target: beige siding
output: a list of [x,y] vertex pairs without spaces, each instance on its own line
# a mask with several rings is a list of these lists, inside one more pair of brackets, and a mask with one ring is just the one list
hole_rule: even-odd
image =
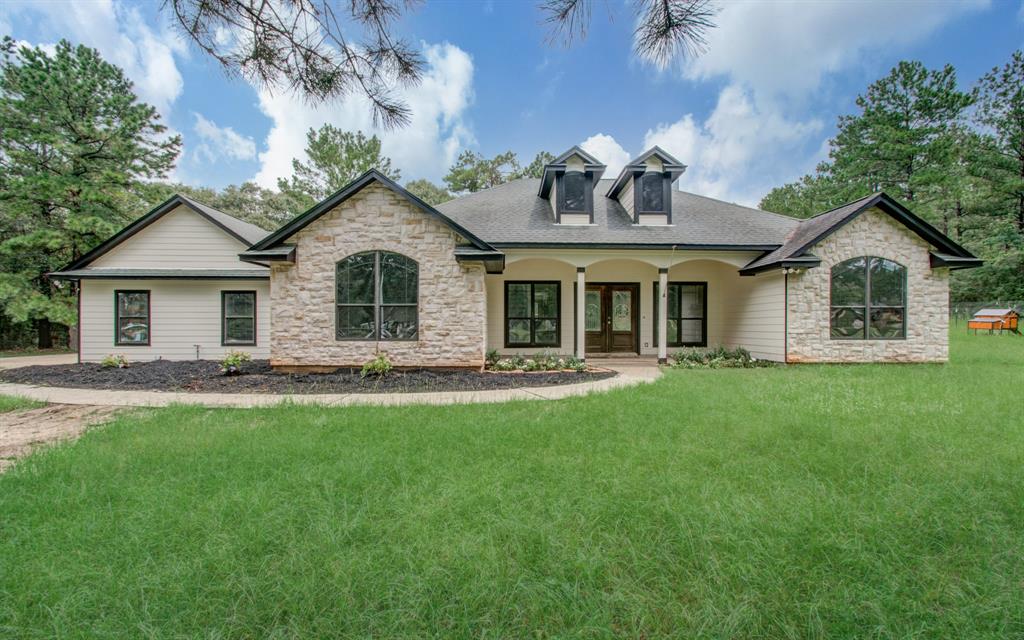
[[729,295],[725,297],[722,309],[722,344],[732,347],[745,347],[754,357],[777,361],[785,361],[785,280],[781,272],[771,272],[752,277],[736,277]]
[[247,246],[187,207],[180,205],[88,265],[94,268],[220,268],[241,269],[248,268],[265,271],[263,267],[242,262],[237,257]]
[[505,337],[504,316],[505,303],[504,296],[505,282],[518,280],[533,281],[559,281],[561,285],[560,311],[561,315],[561,345],[553,350],[565,354],[574,353],[574,323],[573,288],[576,276],[576,267],[562,261],[539,259],[529,259],[508,264],[503,274],[486,276],[487,320],[487,348],[510,354],[532,354],[541,350],[536,348],[504,348]]
[[639,225],[664,226],[668,224],[668,216],[661,214],[641,214],[639,217]]
[[[269,280],[134,280],[83,280],[81,297],[82,329],[81,352],[83,361],[90,362],[98,361],[108,354],[123,354],[132,362],[158,359],[181,360],[195,359],[198,344],[200,359],[219,359],[227,350],[234,349],[249,352],[256,358],[269,358]],[[115,346],[115,290],[150,290],[151,346]],[[221,291],[228,290],[256,290],[257,346],[221,346]]]
[[634,180],[630,177],[624,188],[620,192],[618,196],[618,200],[631,218],[634,216],[634,196],[633,192],[634,184]]
[[560,224],[583,225],[591,224],[590,215],[588,214],[567,214],[563,213],[560,218]]

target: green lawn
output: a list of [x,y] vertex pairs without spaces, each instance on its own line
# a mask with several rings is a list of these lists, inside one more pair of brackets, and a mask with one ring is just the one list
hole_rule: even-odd
[[0,477],[0,638],[165,638],[455,637],[460,638],[744,637],[1021,638],[1024,630],[1024,337],[964,335],[955,331],[951,365],[809,366],[774,369],[671,372],[651,386],[574,400],[462,407],[230,410],[176,408],[124,416],[109,428],[91,430],[76,444],[42,450]]
[[35,401],[13,396],[0,395],[0,413],[16,410],[34,408],[44,406],[45,403]]

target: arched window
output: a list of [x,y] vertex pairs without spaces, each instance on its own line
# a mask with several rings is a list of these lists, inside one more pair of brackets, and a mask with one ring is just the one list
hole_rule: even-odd
[[341,340],[416,340],[418,336],[418,266],[415,261],[400,254],[382,251],[371,251],[351,255],[336,264],[336,339]]
[[905,339],[906,319],[906,269],[898,263],[878,257],[859,257],[842,262],[831,269],[831,319],[831,339]]

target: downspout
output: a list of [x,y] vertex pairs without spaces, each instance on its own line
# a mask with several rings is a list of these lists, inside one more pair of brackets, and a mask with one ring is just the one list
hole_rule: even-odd
[[784,276],[784,363],[788,363],[788,278],[789,272],[788,268],[783,270]]

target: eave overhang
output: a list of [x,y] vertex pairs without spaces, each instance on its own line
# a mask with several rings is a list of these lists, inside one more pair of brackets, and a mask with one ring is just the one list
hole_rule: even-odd
[[244,262],[266,266],[272,262],[295,262],[295,246],[290,244],[285,244],[273,248],[262,250],[249,250],[238,254],[239,259]]
[[157,269],[87,268],[86,269],[66,270],[51,272],[46,275],[57,280],[112,279],[156,279],[179,280],[264,280],[269,278],[269,272],[265,270],[247,269]]
[[739,275],[744,276],[753,276],[763,272],[779,269],[807,269],[816,267],[820,265],[821,259],[811,254],[806,254],[799,257],[786,259],[749,268],[744,268],[739,271]]
[[966,257],[936,252],[930,252],[929,256],[931,268],[948,268],[952,270],[975,268],[981,266],[985,263],[982,259],[974,257]]

